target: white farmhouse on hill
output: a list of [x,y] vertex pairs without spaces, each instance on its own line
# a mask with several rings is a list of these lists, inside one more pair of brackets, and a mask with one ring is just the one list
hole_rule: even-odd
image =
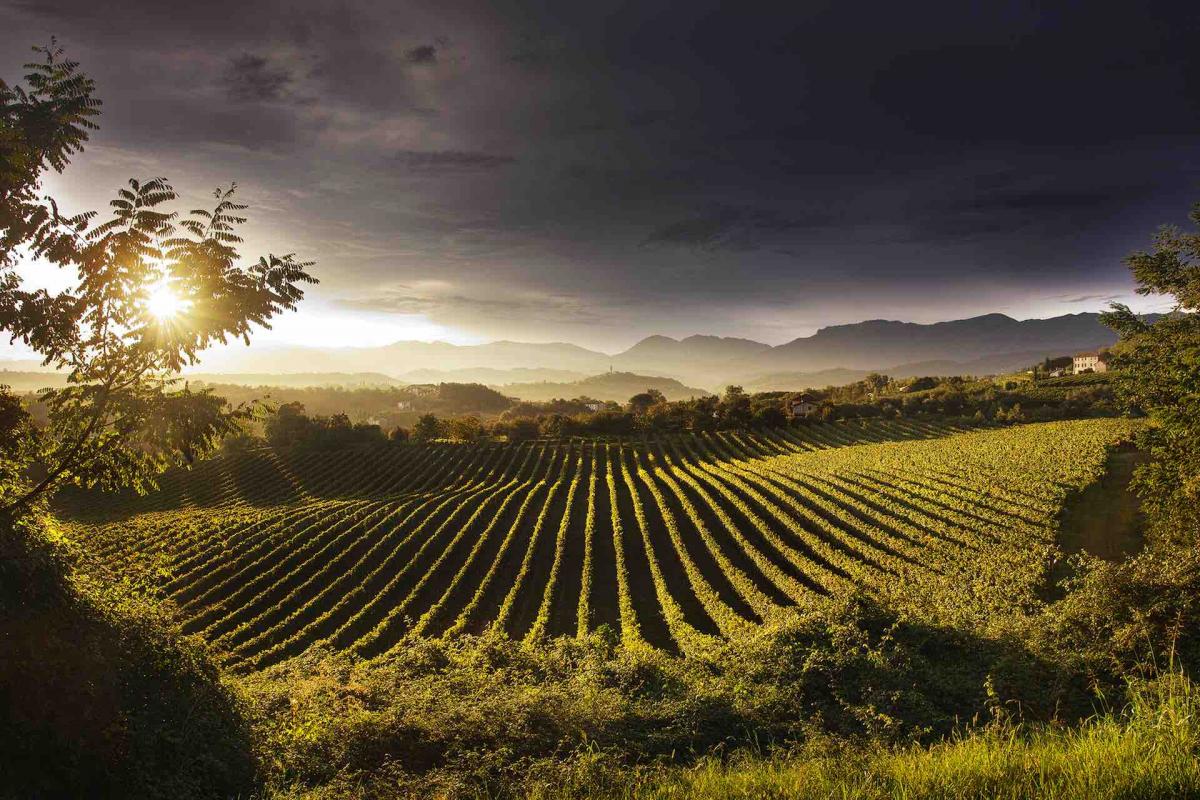
[[1108,358],[1107,353],[1091,351],[1075,354],[1073,357],[1073,370],[1075,374],[1079,374],[1088,370],[1098,373],[1107,371],[1107,362]]

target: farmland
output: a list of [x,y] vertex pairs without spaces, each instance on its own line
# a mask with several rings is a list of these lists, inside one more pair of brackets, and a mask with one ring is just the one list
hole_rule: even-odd
[[983,625],[996,615],[1034,607],[1056,557],[1057,520],[1065,499],[1102,476],[1108,448],[1131,434],[1133,422],[1096,420],[978,429],[956,423],[891,420],[669,437],[637,442],[549,441],[479,446],[438,444],[285,453],[264,448],[202,462],[194,470],[164,475],[160,490],[143,498],[76,496],[65,522],[104,568],[143,575],[178,606],[184,631],[204,635],[229,666],[243,671],[266,668],[317,644],[371,658],[407,638],[492,632],[530,641],[605,629],[627,646],[694,655],[814,599],[861,590],[934,624]]

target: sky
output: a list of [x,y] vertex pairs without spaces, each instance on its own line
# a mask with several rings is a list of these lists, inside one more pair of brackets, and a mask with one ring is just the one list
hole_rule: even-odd
[[[993,312],[1024,318],[1099,310],[1115,299],[1158,311],[1162,299],[1136,297],[1122,257],[1147,245],[1157,225],[1185,223],[1189,205],[1200,197],[1200,12],[1195,3],[827,2],[416,2],[0,0],[0,76],[15,81],[31,46],[55,37],[96,81],[104,112],[86,153],[46,186],[70,210],[101,209],[128,177],[166,176],[181,193],[181,210],[206,204],[213,189],[236,181],[249,210],[244,257],[291,252],[315,262],[320,286],[261,340],[278,343],[375,345],[401,339],[567,341],[613,353],[650,334],[744,336],[777,345],[827,325],[877,318],[930,322]],[[54,282],[31,263],[28,278]]]

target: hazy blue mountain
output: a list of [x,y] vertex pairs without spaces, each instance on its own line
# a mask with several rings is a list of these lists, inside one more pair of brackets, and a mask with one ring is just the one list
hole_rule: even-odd
[[418,369],[403,373],[399,376],[405,381],[414,384],[451,382],[466,383],[481,383],[487,385],[495,385],[543,381],[560,382],[571,382],[587,377],[586,373],[570,370],[535,367],[522,367],[506,369],[499,369],[488,367],[467,367],[455,369]]
[[698,335],[679,339],[651,335],[625,351],[612,355],[565,343],[527,343],[504,341],[475,345],[405,341],[381,347],[361,348],[256,347],[232,349],[204,358],[204,372],[277,373],[299,372],[380,373],[410,382],[468,381],[504,385],[550,380],[567,385],[576,375],[591,375],[612,370],[672,378],[686,386],[720,388],[731,382],[749,386],[776,385],[783,375],[791,375],[797,380],[822,380],[809,374],[830,370],[881,371],[895,375],[968,373],[981,374],[1005,371],[1050,357],[1114,344],[1116,335],[1100,323],[1097,313],[1082,313],[1045,319],[1016,320],[1001,313],[930,324],[875,320],[822,328],[814,334],[775,347],[745,339]]
[[356,348],[268,347],[230,348],[203,355],[201,368],[206,372],[378,372],[397,377],[416,370],[432,370],[546,368],[592,374],[608,369],[610,356],[567,343],[526,343],[502,341],[476,345],[456,345],[444,342],[399,341],[385,346]]
[[680,340],[664,336],[653,336],[645,338],[627,350],[612,357],[615,365],[625,367],[647,364],[658,364],[670,362],[709,364],[757,355],[772,349],[770,345],[746,339],[700,335],[693,335]]
[[1017,320],[1002,314],[992,314],[960,320],[928,324],[878,320],[822,328],[812,336],[799,338],[754,357],[741,367],[742,374],[788,371],[813,371],[836,368],[881,370],[916,362],[976,362],[995,355],[1021,353],[1037,359],[1047,355],[1062,355],[1114,344],[1116,335],[1100,322],[1098,313],[1082,313],[1045,319]]

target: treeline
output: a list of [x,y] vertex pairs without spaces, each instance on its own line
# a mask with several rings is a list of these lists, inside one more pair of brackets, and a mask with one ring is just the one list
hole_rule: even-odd
[[497,416],[518,402],[485,385],[474,383],[454,383],[424,384],[399,387],[367,387],[347,388],[330,386],[310,387],[260,386],[196,382],[192,385],[207,387],[234,406],[264,402],[273,406],[300,405],[310,414],[327,417],[343,415],[352,423],[371,423],[387,430],[400,426],[410,427],[422,414],[436,414],[442,416],[473,414],[483,416]]
[[[252,438],[259,435],[274,447],[306,446],[328,448],[372,442],[483,441],[525,441],[542,438],[611,438],[784,426],[867,418],[960,417],[982,422],[1025,422],[1119,415],[1108,380],[1081,384],[983,379],[958,376],[898,380],[875,374],[855,383],[806,392],[767,392],[751,394],[733,385],[722,394],[671,402],[654,388],[634,395],[624,404],[597,401],[591,398],[559,399],[546,402],[509,402],[499,414],[414,412],[403,424],[387,425],[375,419],[364,423],[343,412],[313,414],[300,402],[285,403],[268,414],[260,428],[246,432]],[[437,387],[440,408],[457,409],[484,398],[478,385],[442,384]],[[802,399],[809,404],[801,413],[793,413],[793,403]],[[458,397],[458,387],[467,387]]]
[[884,417],[933,415],[966,416],[985,421],[1049,421],[1073,418],[1115,416],[1123,413],[1106,374],[1088,375],[1088,381],[1036,380],[1026,376],[1012,376],[997,378],[977,378],[969,376],[927,376],[897,380],[881,374],[871,374],[861,381],[811,392],[819,403],[818,417],[825,420],[880,416]]

